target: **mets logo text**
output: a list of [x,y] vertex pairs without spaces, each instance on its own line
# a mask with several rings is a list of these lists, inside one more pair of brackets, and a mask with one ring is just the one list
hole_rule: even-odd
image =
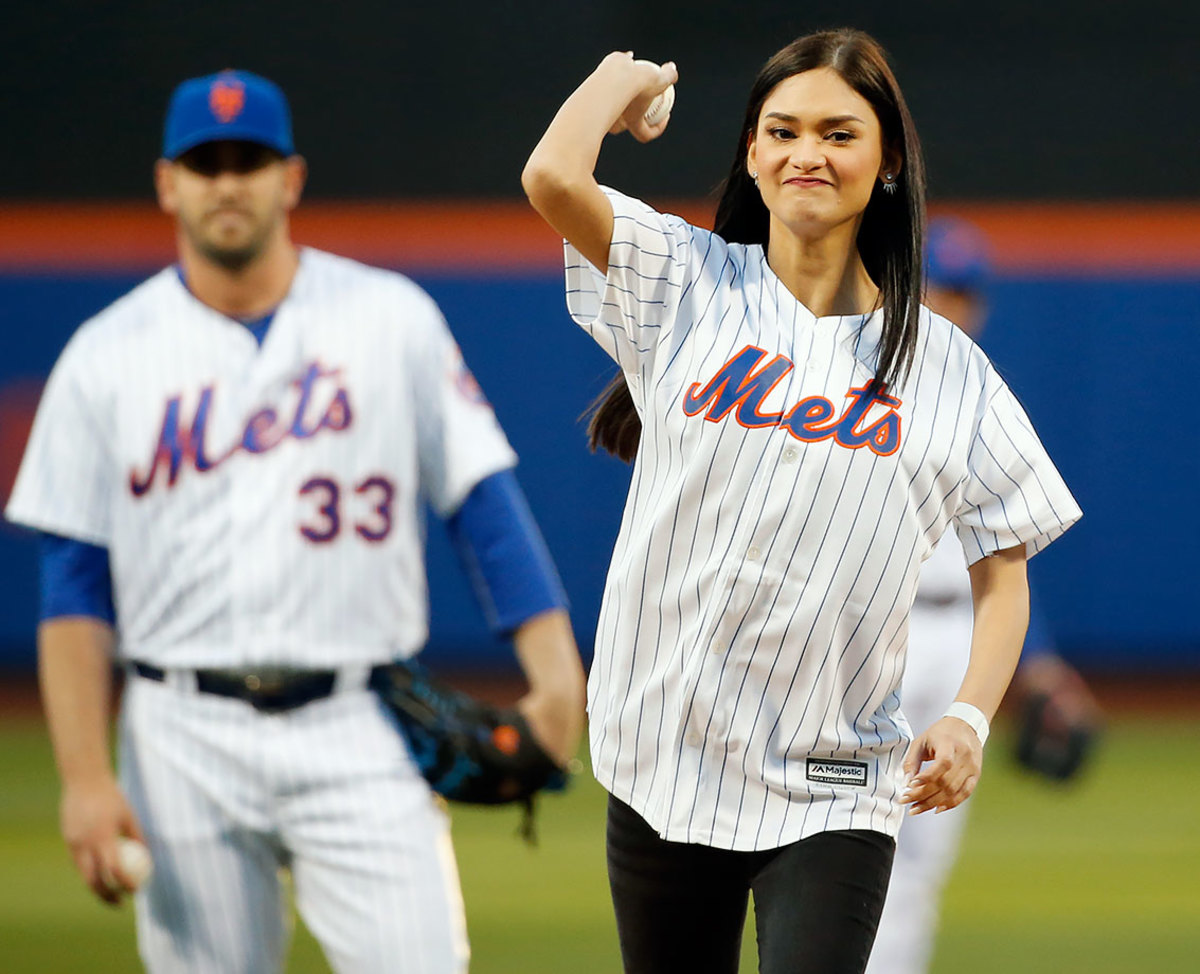
[[[134,496],[141,497],[153,488],[160,470],[164,471],[167,488],[174,487],[185,464],[202,473],[212,470],[239,453],[254,455],[269,452],[288,439],[307,440],[324,430],[342,432],[351,426],[352,412],[347,388],[339,384],[330,391],[328,379],[336,380],[341,370],[324,368],[314,361],[290,385],[297,391],[290,418],[271,407],[260,408],[247,419],[237,440],[219,453],[210,454],[207,440],[209,417],[216,387],[209,385],[202,389],[196,410],[189,424],[183,414],[182,396],[173,396],[167,401],[158,440],[144,471],[130,470],[129,487]],[[318,398],[325,403],[323,410],[317,402]]]
[[897,452],[901,443],[901,416],[896,410],[902,400],[871,389],[870,382],[846,392],[847,402],[839,416],[833,402],[820,395],[802,399],[786,411],[762,413],[764,401],[777,384],[793,369],[793,362],[779,353],[764,365],[759,366],[768,352],[748,344],[735,355],[701,388],[701,382],[693,383],[684,395],[683,410],[689,417],[705,412],[705,421],[719,422],[732,412],[737,423],[746,428],[779,427],[803,443],[832,439],[841,446],[852,449],[866,447],[879,456],[887,456]]

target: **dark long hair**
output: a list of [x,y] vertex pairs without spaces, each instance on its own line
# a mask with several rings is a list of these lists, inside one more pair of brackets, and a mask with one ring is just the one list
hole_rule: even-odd
[[[913,121],[882,47],[866,33],[850,28],[804,35],[778,52],[762,67],[753,85],[730,171],[722,185],[713,231],[729,243],[768,245],[770,214],[746,168],[746,150],[756,131],[762,107],[771,90],[790,77],[817,68],[833,68],[848,85],[870,103],[880,122],[884,149],[898,154],[902,161],[894,195],[877,184],[863,214],[856,242],[865,269],[882,293],[883,323],[873,384],[876,389],[901,383],[910,369],[915,349],[921,293],[925,207],[925,176],[920,147]],[[623,375],[619,373],[589,410],[588,436],[592,449],[602,448],[628,462],[634,458],[640,437],[640,422]]]

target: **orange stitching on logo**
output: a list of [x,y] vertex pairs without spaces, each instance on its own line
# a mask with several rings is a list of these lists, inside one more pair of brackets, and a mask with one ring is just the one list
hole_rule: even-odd
[[492,735],[493,743],[500,752],[507,756],[513,756],[517,754],[520,748],[520,731],[511,725],[503,724],[495,728]]
[[209,94],[209,107],[215,117],[222,123],[230,123],[240,115],[245,105],[245,92],[243,83],[235,79],[219,79],[214,82]]

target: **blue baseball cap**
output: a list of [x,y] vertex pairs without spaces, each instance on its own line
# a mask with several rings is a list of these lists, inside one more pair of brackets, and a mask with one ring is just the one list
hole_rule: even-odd
[[926,249],[926,276],[929,284],[950,290],[969,292],[985,290],[991,277],[991,257],[987,239],[977,227],[963,219],[954,217],[939,217],[930,221],[927,232]]
[[248,141],[268,147],[288,157],[294,153],[290,111],[286,97],[278,86],[265,78],[248,72],[228,70],[216,74],[184,81],[174,90],[169,103],[164,130],[163,157],[173,160],[189,150],[207,142],[227,140]]

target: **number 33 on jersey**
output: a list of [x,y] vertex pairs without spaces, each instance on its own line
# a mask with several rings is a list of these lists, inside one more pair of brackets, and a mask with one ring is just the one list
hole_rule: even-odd
[[[303,654],[314,667],[350,646],[371,656],[404,655],[423,644],[427,635],[422,547],[423,505],[428,501],[442,516],[453,512],[477,480],[515,464],[515,457],[431,299],[405,277],[306,249],[293,287],[274,315],[261,347],[249,329],[196,301],[173,268],[160,273],[79,329],[52,374],[14,497],[36,527],[105,545],[124,586],[118,608],[123,639],[135,646],[153,642],[179,665],[220,666],[221,646],[230,647],[230,664],[246,665],[246,646],[266,659]],[[209,646],[203,661],[187,659],[200,633]]]

